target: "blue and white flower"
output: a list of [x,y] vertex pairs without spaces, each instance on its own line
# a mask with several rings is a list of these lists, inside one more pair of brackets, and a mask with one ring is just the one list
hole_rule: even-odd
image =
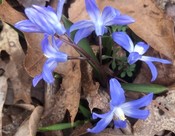
[[102,14],[99,9],[100,8],[98,8],[95,0],[85,0],[86,9],[91,19],[92,20],[84,20],[77,22],[71,26],[70,31],[71,32],[75,30],[78,30],[76,34],[74,39],[75,43],[77,43],[82,39],[86,37],[92,33],[95,29],[95,32],[97,36],[101,36],[108,31],[106,26],[117,25],[127,25],[134,22],[134,19],[126,15],[121,15],[121,13],[117,10],[109,6],[106,6],[102,12]]
[[36,86],[38,82],[42,79],[46,81],[46,82],[50,84],[54,82],[54,80],[53,73],[52,73],[56,67],[57,67],[58,63],[62,62],[66,62],[68,58],[67,54],[64,53],[59,51],[59,47],[60,47],[62,43],[63,42],[58,39],[56,40],[53,36],[52,39],[52,44],[51,46],[48,39],[48,35],[45,35],[43,40],[42,43],[42,48],[44,55],[48,58],[44,64],[42,73],[36,76],[35,77],[33,80],[33,86]]
[[47,7],[43,7],[35,5],[34,5],[31,7],[25,9],[25,12],[26,16],[30,19],[20,21],[15,24],[15,27],[20,30],[26,32],[44,33],[46,33],[50,35],[52,35],[56,34],[61,35],[65,33],[66,31],[66,30],[63,25],[60,21],[61,21],[62,11],[65,0],[59,0],[58,6],[57,8],[57,12],[55,12],[53,8],[49,6]]
[[128,62],[129,64],[133,64],[138,61],[138,60],[143,61],[147,64],[150,69],[152,74],[152,78],[151,81],[154,81],[157,77],[158,73],[156,68],[154,64],[151,62],[159,62],[165,64],[171,64],[172,62],[168,60],[164,59],[162,59],[154,57],[144,56],[143,54],[147,51],[149,47],[150,46],[143,42],[138,42],[134,47],[134,45],[132,41],[128,35],[124,32],[116,32],[114,33],[113,33],[112,37],[115,42],[122,47],[127,51],[130,53],[128,57]]
[[96,125],[96,126],[91,129],[89,129],[86,131],[93,133],[98,133],[104,130],[112,120],[114,120],[114,124],[116,128],[125,128],[126,126],[126,118],[125,116],[131,117],[137,119],[143,119],[143,120],[147,118],[149,114],[149,110],[143,109],[139,109],[149,105],[153,98],[153,93],[151,93],[137,100],[134,100],[130,102],[125,102],[125,98],[124,91],[121,86],[119,82],[114,78],[113,77],[110,81],[110,94],[111,98],[110,105],[110,111],[104,114],[101,114],[93,113],[92,118],[94,119],[101,118],[101,119]]

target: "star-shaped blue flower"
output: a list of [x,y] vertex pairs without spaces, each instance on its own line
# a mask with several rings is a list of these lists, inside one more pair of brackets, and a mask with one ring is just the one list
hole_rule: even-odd
[[110,81],[110,94],[111,98],[110,105],[110,111],[104,114],[101,114],[93,113],[92,116],[93,119],[100,118],[102,119],[97,123],[95,127],[91,129],[89,129],[86,131],[93,133],[98,133],[104,130],[112,120],[114,120],[114,124],[116,128],[125,128],[126,126],[126,119],[125,115],[129,117],[135,118],[138,119],[145,119],[147,118],[149,114],[149,110],[141,109],[139,108],[142,108],[148,105],[149,105],[153,98],[153,93],[151,93],[137,100],[134,100],[130,102],[125,102],[125,98],[124,91],[121,86],[119,82],[114,78],[113,77]]
[[65,0],[59,0],[59,1],[57,9],[57,13],[55,12],[53,8],[49,6],[47,7],[43,7],[35,5],[34,5],[31,7],[25,9],[25,12],[26,16],[30,19],[26,20],[23,20],[19,22],[16,23],[15,26],[18,29],[25,32],[31,32],[42,33],[46,33],[50,35],[52,35],[56,34],[61,35],[65,33],[66,31],[66,30],[63,25],[62,25],[60,21],[61,21],[62,11]]
[[57,39],[57,41],[53,36],[52,39],[52,44],[51,46],[48,39],[48,35],[45,35],[43,40],[42,43],[42,48],[44,55],[48,58],[45,63],[43,67],[43,69],[42,73],[34,77],[33,82],[33,86],[36,86],[38,82],[42,79],[44,79],[48,84],[49,82],[49,84],[54,82],[54,78],[52,73],[57,66],[59,62],[66,62],[68,58],[67,54],[64,53],[59,51],[59,47],[61,46],[62,42],[63,41],[61,41]]
[[151,62],[159,62],[165,64],[171,64],[172,62],[168,60],[164,59],[163,59],[152,57],[142,55],[147,51],[149,47],[150,46],[143,42],[138,42],[135,46],[135,48],[133,43],[132,41],[128,35],[124,32],[114,32],[112,36],[113,40],[127,51],[130,53],[128,57],[128,62],[129,64],[133,64],[139,60],[143,61],[147,64],[150,69],[152,74],[152,78],[151,81],[154,81],[157,77],[158,73],[156,68],[154,64]]
[[102,12],[102,14],[99,9],[100,8],[98,8],[95,0],[85,0],[86,9],[91,19],[92,20],[83,20],[76,23],[71,26],[70,31],[71,32],[75,30],[79,29],[76,34],[74,40],[75,43],[78,43],[81,39],[86,37],[89,35],[95,30],[95,32],[97,36],[101,36],[108,31],[106,26],[117,25],[126,25],[134,22],[134,19],[126,15],[121,15],[119,11],[109,6],[106,6]]

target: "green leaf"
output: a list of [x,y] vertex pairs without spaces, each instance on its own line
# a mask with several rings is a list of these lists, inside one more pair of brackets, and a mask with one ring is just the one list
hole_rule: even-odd
[[3,2],[3,0],[0,0],[0,4],[4,3]]
[[102,58],[103,60],[108,59],[112,59],[112,57],[111,56],[103,55],[102,54]]
[[86,108],[80,104],[79,107],[80,111],[83,115],[85,117],[88,119],[92,118],[91,117],[91,112]]
[[106,56],[111,56],[112,50],[112,48],[114,44],[113,40],[111,36],[104,36],[102,37],[103,49],[103,54],[108,55]]
[[87,122],[85,121],[77,121],[72,124],[70,123],[62,123],[49,126],[45,127],[42,127],[37,130],[42,131],[53,131],[66,129],[75,127],[83,124]]
[[131,71],[128,71],[126,72],[128,77],[132,77],[132,75],[133,75]]
[[114,71],[117,65],[116,64],[115,59],[113,59],[112,64],[112,68]]
[[120,75],[123,79],[126,75],[126,72],[125,71],[121,73]]
[[138,84],[126,83],[122,83],[123,90],[124,89],[127,91],[132,91],[137,92],[148,93],[153,92],[155,94],[161,93],[167,90],[168,88],[164,86],[155,84]]

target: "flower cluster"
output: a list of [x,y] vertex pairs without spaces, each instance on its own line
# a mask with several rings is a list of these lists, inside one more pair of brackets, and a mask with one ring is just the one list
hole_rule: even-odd
[[[57,7],[57,12],[51,7],[50,6],[46,7],[36,6],[38,5],[33,5],[33,7],[27,8],[26,7],[25,12],[26,16],[30,19],[26,20],[23,20],[15,24],[15,27],[20,30],[25,32],[44,33],[44,37],[41,44],[44,55],[48,58],[43,67],[43,69],[42,73],[36,76],[33,80],[33,86],[36,86],[38,82],[42,79],[43,79],[48,83],[53,83],[54,79],[52,73],[57,66],[58,62],[63,62],[67,61],[68,56],[64,53],[59,51],[59,48],[63,42],[58,39],[55,39],[54,36],[55,34],[60,35],[66,34],[66,30],[64,26],[61,22],[61,19],[63,7],[65,0],[60,0]],[[48,36],[50,35],[52,38],[52,44],[49,44]]]
[[[63,6],[66,0],[59,0],[58,6],[56,11],[51,7],[42,7],[34,5],[31,7],[25,9],[25,13],[28,18],[27,20],[23,20],[15,24],[15,27],[20,30],[26,32],[43,33],[44,37],[41,43],[41,46],[43,53],[47,59],[43,66],[42,72],[33,79],[33,86],[36,86],[41,79],[45,80],[48,84],[52,84],[54,81],[53,72],[59,63],[68,61],[71,57],[67,54],[58,50],[64,41],[75,49],[87,60],[91,63],[98,65],[98,68],[104,64],[102,62],[96,62],[92,61],[92,58],[89,58],[88,53],[77,45],[81,39],[85,38],[95,31],[96,36],[100,38],[107,33],[111,26],[126,25],[136,22],[133,18],[129,16],[121,14],[119,11],[112,7],[108,6],[105,7],[101,13],[95,0],[85,0],[86,9],[90,17],[90,20],[85,20],[79,21],[75,23],[67,30],[61,21]],[[134,100],[130,102],[126,102],[123,88],[117,79],[111,78],[109,82],[110,86],[110,92],[111,100],[109,104],[110,108],[109,112],[102,114],[93,113],[92,116],[93,119],[100,118],[102,119],[97,123],[95,127],[88,129],[88,132],[98,133],[105,129],[112,120],[114,121],[114,126],[117,128],[126,128],[126,116],[138,119],[145,119],[149,116],[149,111],[142,108],[149,105],[153,98],[153,92],[137,100]],[[127,60],[128,65],[131,65],[135,63],[140,60],[146,63],[150,69],[152,76],[151,82],[157,78],[158,73],[156,68],[153,62],[159,62],[165,64],[171,64],[171,61],[167,60],[143,55],[149,49],[149,45],[143,42],[139,42],[134,46],[133,42],[129,36],[126,32],[114,32],[111,34],[114,42],[116,43],[129,53]],[[76,32],[73,41],[69,35],[69,34],[76,30]],[[63,39],[63,35],[68,39]],[[102,67],[102,72],[106,72]],[[100,43],[99,41],[99,46],[103,46]],[[109,77],[108,73],[104,74]],[[102,57],[100,53],[100,61]],[[103,53],[101,50],[99,52]]]

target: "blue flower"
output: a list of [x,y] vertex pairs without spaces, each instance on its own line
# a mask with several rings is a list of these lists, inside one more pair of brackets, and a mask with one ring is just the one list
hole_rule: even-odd
[[54,82],[54,78],[52,73],[57,66],[59,62],[66,62],[68,57],[67,54],[64,53],[59,51],[59,47],[60,47],[62,43],[60,40],[56,40],[53,36],[52,39],[52,45],[50,45],[48,39],[48,35],[45,35],[43,40],[42,43],[42,49],[44,53],[44,55],[48,58],[45,63],[43,67],[43,69],[42,73],[34,77],[33,82],[33,86],[36,86],[38,82],[42,79],[44,79],[48,84],[49,82],[49,84]]
[[71,32],[75,30],[79,29],[76,34],[74,39],[75,43],[78,43],[81,39],[86,37],[89,35],[95,30],[95,32],[97,36],[101,36],[108,31],[106,26],[117,25],[126,25],[134,22],[134,19],[126,15],[121,15],[119,11],[109,6],[106,6],[102,12],[101,14],[100,11],[96,4],[95,0],[85,0],[86,8],[87,11],[91,19],[92,20],[83,20],[76,23],[71,26],[70,31]]
[[139,109],[148,105],[149,105],[153,98],[153,93],[151,93],[137,100],[134,100],[130,102],[125,102],[125,98],[124,91],[121,86],[119,82],[115,79],[113,77],[110,81],[110,94],[111,98],[110,105],[110,111],[104,114],[101,114],[93,113],[92,116],[93,119],[100,118],[102,119],[97,123],[95,127],[91,129],[89,129],[86,131],[93,133],[98,133],[105,129],[112,120],[114,120],[115,129],[116,128],[125,128],[126,126],[126,119],[125,115],[136,119],[143,119],[143,120],[147,118],[149,114],[149,110],[147,110]]
[[56,34],[61,35],[65,33],[66,31],[66,30],[63,25],[62,25],[60,21],[61,21],[62,11],[65,0],[60,0],[58,4],[57,11],[57,13],[55,12],[53,8],[49,6],[47,7],[43,7],[35,5],[33,5],[33,7],[26,8],[25,11],[26,16],[30,19],[26,20],[23,20],[19,22],[16,23],[15,26],[18,29],[25,32],[31,32],[42,33],[46,33],[50,35],[52,35]]
[[150,69],[152,74],[152,78],[151,81],[154,81],[156,78],[158,74],[157,70],[155,66],[152,62],[159,62],[165,64],[171,64],[172,62],[165,59],[155,58],[156,57],[143,56],[143,54],[147,51],[149,47],[150,46],[143,42],[138,42],[135,46],[135,48],[133,43],[132,41],[128,35],[126,33],[122,32],[116,32],[114,33],[113,33],[112,37],[114,41],[130,53],[128,57],[128,63],[131,64],[132,64],[138,61],[139,60],[143,61],[147,64]]

